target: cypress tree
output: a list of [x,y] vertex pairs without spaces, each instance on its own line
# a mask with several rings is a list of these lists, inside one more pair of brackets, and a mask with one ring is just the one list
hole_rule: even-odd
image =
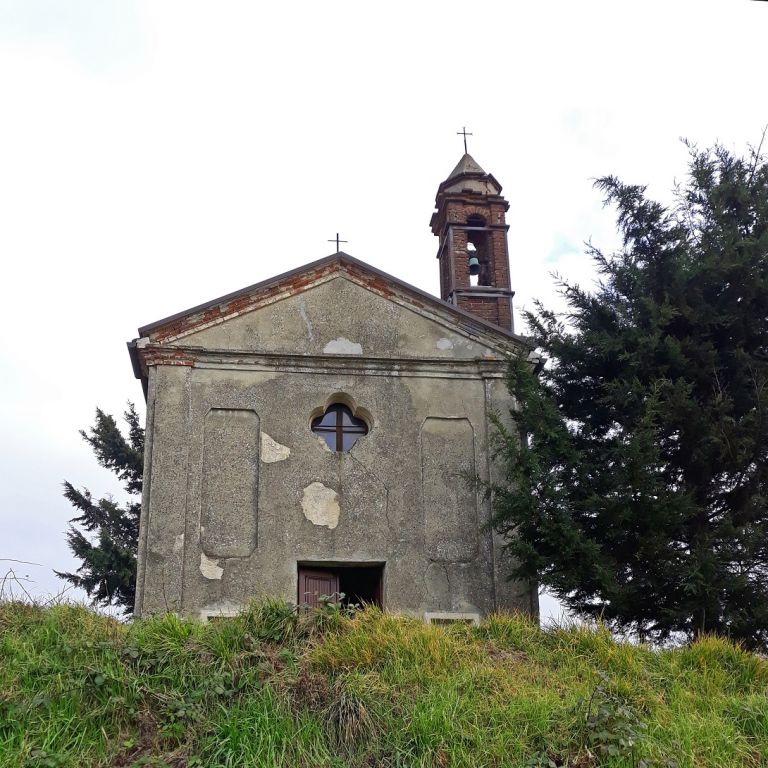
[[615,628],[658,641],[713,632],[727,634],[755,648],[768,648],[768,166],[758,146],[739,158],[721,146],[701,151],[690,145],[688,176],[676,189],[674,204],[667,207],[648,199],[645,189],[605,176],[595,184],[615,209],[623,246],[609,255],[589,245],[600,279],[593,291],[561,281],[568,312],[558,315],[539,304],[526,317],[534,342],[550,362],[537,379],[525,359],[513,360],[508,384],[520,407],[512,415],[517,429],[499,428],[499,446],[509,468],[506,482],[493,487],[496,525],[508,535],[517,577],[537,579],[578,615],[601,617]]
[[108,496],[95,500],[88,489],[78,489],[68,482],[64,482],[64,495],[79,513],[71,519],[67,535],[68,545],[73,553],[82,563],[75,573],[56,573],[59,577],[86,591],[95,604],[120,606],[130,613],[134,605],[141,494],[143,473],[144,432],[133,404],[129,403],[124,418],[128,426],[128,437],[122,434],[114,417],[97,408],[95,423],[88,432],[80,431],[81,436],[92,447],[99,464],[117,475],[131,499],[122,506]]

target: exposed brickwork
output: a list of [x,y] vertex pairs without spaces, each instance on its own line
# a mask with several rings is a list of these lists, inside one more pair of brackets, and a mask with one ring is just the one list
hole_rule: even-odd
[[[441,184],[436,201],[437,208],[431,220],[432,232],[440,238],[439,259],[441,297],[489,322],[511,330],[513,326],[511,303],[512,298],[505,215],[509,205],[500,193],[500,188],[490,174],[468,174],[459,178],[454,177]],[[475,253],[481,263],[481,273],[485,281],[474,295],[469,272],[469,257],[468,244],[471,239],[476,249]],[[470,217],[480,217],[486,223],[483,230],[468,230]],[[495,295],[483,295],[482,287],[498,289]],[[462,182],[466,177],[466,187]]]
[[487,321],[505,328],[511,328],[510,301],[509,297],[488,297],[467,295],[462,293],[458,295],[457,300],[458,306],[462,309],[472,313]]
[[287,295],[299,292],[303,288],[315,282],[335,270],[335,265],[327,264],[321,268],[301,273],[255,293],[243,295],[231,301],[222,303],[199,312],[186,314],[175,321],[168,322],[150,333],[151,341],[163,342],[188,332],[199,330],[225,318],[238,315]]
[[[194,366],[197,358],[193,347],[181,349],[167,345],[176,343],[186,335],[218,324],[226,320],[281,300],[340,272],[345,273],[350,280],[381,296],[422,311],[430,311],[431,298],[347,256],[339,255],[317,267],[280,276],[275,281],[255,286],[240,295],[232,296],[161,322],[146,330],[144,340],[134,349],[136,370],[145,378],[149,367],[160,365],[177,366]],[[454,304],[484,320],[507,329],[512,329],[508,299],[472,293],[473,289],[469,285],[468,270],[465,263],[458,273],[467,294],[457,294]],[[452,259],[447,252],[441,258],[441,279],[449,280]],[[466,233],[458,230],[456,240],[466,249]]]

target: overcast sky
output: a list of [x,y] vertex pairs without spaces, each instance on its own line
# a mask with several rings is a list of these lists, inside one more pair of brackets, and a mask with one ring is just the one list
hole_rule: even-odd
[[348,253],[423,289],[438,293],[436,242],[428,228],[436,190],[464,152],[458,130],[467,125],[470,154],[502,184],[509,203],[511,274],[517,310],[538,298],[556,306],[552,270],[587,285],[594,275],[582,244],[589,240],[610,250],[615,242],[614,218],[591,185],[594,178],[611,172],[629,182],[647,184],[654,196],[667,201],[674,181],[685,174],[686,154],[680,136],[708,146],[717,140],[738,152],[758,140],[768,118],[766,46],[768,3],[745,0],[610,2],[294,2],[290,3],[99,0],[0,0],[0,249],[4,319],[0,331],[0,555],[41,564],[18,567],[37,595],[61,588],[51,569],[74,569],[63,535],[72,510],[60,494],[64,478],[99,495],[120,490],[109,473],[99,468],[77,430],[91,424],[96,405],[117,415],[129,398],[144,407],[125,347],[137,327],[332,253],[331,239],[339,230]]

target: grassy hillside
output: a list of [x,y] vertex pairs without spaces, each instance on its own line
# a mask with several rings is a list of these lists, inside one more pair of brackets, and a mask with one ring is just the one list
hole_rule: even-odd
[[416,621],[369,611],[347,619],[332,611],[300,621],[282,604],[257,605],[240,618],[202,625],[170,616],[123,625],[79,607],[63,606],[47,609],[8,603],[0,605],[0,765],[4,768],[107,766],[532,766],[651,766],[688,768],[768,765],[768,663],[719,639],[706,639],[692,647],[662,652],[616,643],[606,630],[575,629],[543,631],[525,618],[499,615],[480,626],[431,627]]

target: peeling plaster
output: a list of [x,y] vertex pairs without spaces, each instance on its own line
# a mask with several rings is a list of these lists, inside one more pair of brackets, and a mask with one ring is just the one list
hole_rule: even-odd
[[444,350],[448,350],[453,349],[454,345],[450,339],[446,338],[440,338],[435,345],[437,349]]
[[182,533],[176,536],[174,540],[173,548],[173,552],[176,553],[183,551],[184,545],[184,537],[186,536]]
[[338,337],[338,338],[328,342],[323,349],[324,353],[336,354],[357,355],[363,354],[363,350],[361,344],[351,341],[344,337]]
[[301,504],[304,516],[316,526],[326,526],[330,529],[335,529],[339,523],[340,509],[337,492],[319,482],[314,482],[304,488]]
[[218,565],[218,560],[208,558],[205,553],[201,552],[200,563],[200,572],[205,578],[213,580],[221,580],[224,569]]
[[261,446],[260,457],[263,462],[268,463],[283,461],[289,457],[291,452],[288,447],[278,443],[266,433],[261,431]]

